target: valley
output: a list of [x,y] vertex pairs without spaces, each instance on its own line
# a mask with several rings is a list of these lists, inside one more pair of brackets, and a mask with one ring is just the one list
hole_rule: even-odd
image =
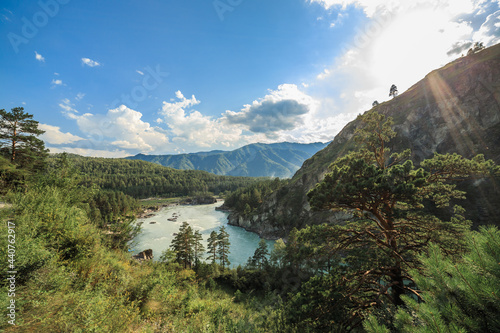
[[[0,271],[9,273],[9,279],[2,282],[1,303],[7,308],[9,321],[0,322],[0,330],[7,332],[367,332],[499,332],[500,292],[500,224],[497,212],[500,208],[500,44],[485,48],[479,44],[466,55],[433,71],[399,96],[391,87],[392,100],[375,104],[344,127],[330,144],[273,143],[247,145],[235,150],[173,155],[138,155],[129,159],[89,157],[66,153],[49,154],[41,137],[47,128],[21,107],[0,111],[0,244],[7,259],[0,262]],[[286,112],[302,114],[298,103],[278,102],[292,108]],[[197,103],[194,94],[189,101],[179,91],[176,95],[187,103]],[[227,113],[233,123],[244,116]]]

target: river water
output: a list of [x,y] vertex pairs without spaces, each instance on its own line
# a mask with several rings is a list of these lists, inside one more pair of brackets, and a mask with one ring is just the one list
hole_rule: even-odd
[[[207,239],[212,231],[218,232],[220,227],[224,225],[229,235],[230,248],[229,260],[233,268],[239,265],[245,265],[249,257],[253,256],[254,252],[258,245],[260,238],[257,234],[247,231],[242,228],[233,226],[227,224],[227,212],[216,211],[215,208],[222,205],[222,201],[215,204],[205,205],[181,206],[182,205],[162,208],[154,217],[137,219],[137,223],[142,222],[142,232],[134,239],[132,247],[134,255],[146,249],[153,249],[154,260],[158,260],[164,250],[168,249],[174,236],[173,234],[177,232],[184,221],[188,222],[191,227],[195,230],[199,230],[202,235],[204,240],[203,245],[207,248]],[[269,252],[271,251],[276,241],[266,240]],[[175,216],[178,216],[176,221],[168,221]],[[149,222],[157,222],[152,224]]]

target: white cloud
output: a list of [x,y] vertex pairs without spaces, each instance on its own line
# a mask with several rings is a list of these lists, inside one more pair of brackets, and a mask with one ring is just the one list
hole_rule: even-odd
[[354,6],[363,9],[368,17],[372,17],[374,13],[382,7],[386,8],[388,7],[392,9],[397,1],[385,0],[308,0],[312,3],[318,3],[328,9],[334,6],[338,6],[343,10],[347,9],[348,6]]
[[90,152],[94,150],[105,150],[125,152],[130,155],[140,152],[147,153],[167,153],[188,151],[192,152],[209,149],[235,148],[247,143],[254,142],[247,137],[242,135],[243,129],[238,126],[229,126],[218,119],[202,115],[198,110],[188,110],[200,103],[194,96],[186,98],[180,91],[176,91],[176,102],[164,103],[159,113],[161,117],[155,122],[165,127],[163,128],[153,126],[142,120],[142,114],[123,105],[115,109],[110,110],[104,115],[88,113],[80,114],[70,100],[66,99],[61,101],[59,105],[67,117],[76,121],[78,127],[87,137],[86,142],[78,142],[77,148],[86,150]]
[[62,153],[64,152],[76,154],[83,156],[99,157],[112,158],[121,158],[126,157],[132,155],[126,151],[122,150],[116,150],[118,149],[113,150],[93,149],[89,148],[71,147],[50,147],[50,153]]
[[176,98],[180,100],[180,101],[175,102],[175,99],[170,99],[171,103],[167,102],[163,102],[162,114],[170,118],[179,120],[185,117],[185,109],[192,107],[200,103],[193,94],[188,100],[181,92],[182,91],[178,91],[174,94],[176,94]]
[[165,123],[169,128],[168,132],[172,142],[180,147],[184,150],[195,151],[199,149],[211,148],[212,149],[234,147],[247,143],[252,140],[248,137],[242,136],[243,130],[241,126],[236,126],[227,124],[220,119],[214,119],[209,116],[205,116],[197,110],[188,110],[200,103],[193,94],[190,98],[186,98],[179,90],[176,93],[177,102],[175,99],[168,102],[163,102],[163,107],[159,113],[163,118],[157,119],[157,123]]
[[335,135],[349,122],[356,118],[357,114],[356,112],[348,112],[332,115],[318,112],[309,115],[306,119],[304,125],[291,131],[285,131],[279,134],[277,141],[284,141],[304,143],[321,142],[325,142],[333,140]]
[[85,96],[85,94],[80,92],[76,95],[75,99],[78,101],[82,100]]
[[41,62],[45,62],[45,58],[40,54],[36,52],[38,51],[35,51],[35,56],[36,60],[40,61]]
[[308,113],[316,111],[317,103],[314,99],[303,92],[294,84],[284,84],[279,86],[277,90],[271,90],[264,98],[255,101],[249,105],[245,105],[243,109],[239,112],[227,111],[224,115],[225,122],[229,124],[239,124],[244,126],[253,133],[264,133],[269,138],[277,138],[287,131],[295,130],[305,124],[305,119]]
[[67,99],[63,99],[59,105],[65,112],[63,112],[71,118],[70,114],[76,113],[80,113],[75,109],[73,108],[74,106],[69,99],[65,98]]
[[5,8],[3,8],[2,11],[3,13],[0,14],[0,21],[5,22],[12,22],[12,18],[14,18],[15,17],[13,13],[9,10]]
[[81,60],[83,65],[86,65],[90,67],[96,67],[101,65],[102,64],[98,62],[88,58],[82,58]]
[[481,41],[487,46],[494,45],[500,42],[500,10],[489,15],[486,20],[482,25],[480,29],[474,35],[474,41]]
[[325,70],[321,73],[317,75],[317,79],[320,80],[321,80],[329,76],[330,74],[330,70],[328,69],[323,69]]
[[[283,84],[276,90],[270,90],[266,96],[246,106],[239,112],[227,111],[218,118],[206,116],[193,108],[202,103],[193,95],[187,98],[180,90],[175,93],[175,98],[169,102],[164,102],[156,122],[164,128],[155,127],[142,120],[142,114],[123,105],[104,114],[79,113],[69,99],[63,99],[59,105],[67,117],[76,121],[79,130],[86,135],[85,139],[71,143],[69,133],[58,133],[56,128],[51,128],[54,144],[58,143],[57,149],[85,155],[104,156],[103,151],[109,151],[121,156],[135,154],[139,152],[162,154],[177,152],[192,152],[216,149],[234,149],[250,143],[258,142],[293,141],[303,142],[326,141],[332,138],[331,129],[326,129],[326,125],[331,124],[332,120],[328,119],[314,120],[314,114],[318,107],[317,102],[293,84]],[[63,137],[69,141],[64,142]]]
[[[95,146],[103,146],[108,145],[124,150],[134,150],[142,152],[151,152],[160,149],[169,142],[167,136],[158,128],[150,126],[149,123],[142,121],[142,113],[128,108],[122,104],[119,108],[108,110],[106,115],[87,113],[80,115],[74,113],[72,108],[65,114],[70,118],[76,120],[78,126],[81,131],[86,134]],[[62,103],[63,110],[67,110],[67,104]]]
[[140,71],[141,70],[136,70],[136,72],[142,76],[144,75],[144,72]]
[[406,11],[424,6],[428,6],[432,9],[445,8],[446,10],[457,14],[465,12],[469,12],[473,10],[477,4],[482,4],[484,0],[480,1],[468,0],[441,0],[437,1],[427,0],[415,0],[411,1],[403,0],[309,0],[310,3],[317,3],[323,6],[327,9],[336,6],[345,11],[350,5],[363,10],[367,17],[371,18],[378,15],[390,12],[393,13]]
[[77,141],[84,140],[84,139],[78,136],[72,134],[68,132],[64,133],[60,131],[60,127],[40,123],[38,128],[46,132],[40,136],[41,139],[50,144],[66,144],[73,143]]
[[335,117],[328,115],[318,114],[319,102],[302,91],[295,84],[282,84],[275,90],[270,90],[267,95],[245,106],[238,112],[228,110],[218,118],[206,116],[192,108],[201,103],[194,95],[187,99],[180,91],[176,92],[176,99],[164,103],[159,115],[163,116],[155,121],[159,124],[165,124],[169,128],[168,133],[173,146],[182,151],[197,151],[209,149],[233,149],[249,143],[289,141],[308,143],[322,141],[330,141],[333,137],[332,128],[340,128],[339,121],[347,116],[343,115]]
[[301,90],[297,86],[290,84],[278,86],[278,90],[272,92],[261,100],[257,102],[268,101],[272,95],[271,100],[277,101],[280,100],[295,100],[302,105],[307,107],[307,112],[299,116],[299,121],[295,122],[295,127],[275,132],[267,136],[272,141],[277,142],[286,141],[306,143],[317,142],[324,142],[332,140],[335,134],[342,129],[347,122],[355,118],[357,113],[348,112],[337,114],[333,113],[337,106],[334,100],[327,97],[321,100]]
[[63,84],[62,80],[58,79],[53,79],[51,83],[54,85],[63,85]]

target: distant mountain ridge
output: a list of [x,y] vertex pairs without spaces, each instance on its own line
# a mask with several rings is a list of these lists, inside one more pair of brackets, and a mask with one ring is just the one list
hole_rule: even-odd
[[142,160],[181,170],[204,170],[219,175],[258,177],[268,177],[291,178],[302,165],[302,163],[329,144],[320,142],[307,144],[284,142],[285,143],[261,144],[263,143],[250,144],[232,151],[225,151],[217,150],[206,152],[172,155],[153,155],[139,154],[126,158],[132,160]]

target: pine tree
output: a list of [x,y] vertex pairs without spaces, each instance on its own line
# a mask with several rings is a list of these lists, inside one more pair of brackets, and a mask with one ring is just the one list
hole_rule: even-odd
[[245,206],[244,210],[243,211],[243,215],[250,215],[252,211],[252,209],[250,205],[248,204],[250,203],[246,203]]
[[193,245],[193,249],[194,261],[195,265],[198,265],[201,258],[205,250],[205,249],[202,243],[203,239],[203,238],[199,230],[196,230],[194,233],[193,240],[194,244]]
[[17,107],[8,112],[0,108],[0,149],[3,155],[10,159],[10,161],[18,165],[22,165],[26,169],[39,169],[43,167],[44,161],[48,154],[43,141],[36,137],[44,133],[43,130],[38,129],[38,122],[32,119],[33,115],[26,113],[22,107]]
[[270,254],[270,259],[271,265],[275,266],[279,268],[283,267],[285,259],[286,253],[286,245],[283,240],[283,239],[279,238],[274,244],[274,246]]
[[[420,255],[423,269],[413,271],[413,276],[420,290],[421,298],[426,302],[420,302],[408,297],[404,297],[406,308],[401,308],[395,317],[395,326],[399,332],[414,332],[418,333],[431,332],[499,332],[500,328],[500,271],[498,267],[500,262],[500,231],[494,226],[480,228],[480,232],[470,232],[467,236],[467,244],[468,250],[460,260],[447,257],[437,245],[431,245],[427,254]],[[362,324],[368,332],[382,332],[385,327],[381,327],[376,317],[372,316]]]
[[10,186],[16,187],[22,183],[24,178],[29,175],[28,174],[27,170],[22,169],[18,168],[8,159],[0,155],[0,194],[4,194]]
[[473,47],[469,49],[467,55],[475,54],[476,53],[485,49],[483,42],[476,42],[473,46]]
[[[362,150],[351,153],[333,163],[330,167],[331,171],[308,195],[311,206],[315,209],[343,210],[353,214],[353,220],[342,226],[327,226],[328,234],[323,237],[334,242],[330,251],[337,254],[339,260],[347,261],[345,280],[346,292],[350,300],[355,302],[359,311],[379,302],[388,302],[398,306],[402,304],[401,295],[406,294],[419,295],[408,282],[412,280],[408,270],[418,267],[419,262],[416,256],[432,241],[448,252],[461,250],[463,235],[470,223],[463,218],[463,209],[456,208],[454,217],[447,222],[422,209],[424,200],[434,203],[438,208],[448,206],[451,199],[463,199],[465,193],[456,189],[455,182],[466,179],[472,174],[485,174],[498,169],[492,161],[485,161],[483,156],[479,155],[469,160],[456,154],[436,155],[432,158],[424,161],[417,170],[409,159],[410,150],[391,155],[386,143],[397,134],[391,129],[392,121],[373,111],[360,116],[361,125],[356,132],[356,140],[362,144]],[[352,254],[346,257],[339,254],[347,252]]]
[[214,264],[219,259],[218,252],[219,243],[218,236],[216,231],[212,231],[208,239],[207,252],[209,256],[206,258]]
[[265,239],[261,239],[257,248],[254,253],[253,258],[252,256],[251,262],[260,269],[267,263],[267,256],[269,253]]
[[183,222],[178,232],[172,241],[170,246],[175,253],[177,262],[183,264],[184,268],[191,268],[193,262],[194,252],[194,234],[191,227],[187,222]]
[[250,206],[256,208],[254,207],[258,207],[259,204],[262,203],[262,197],[261,193],[258,188],[254,188],[252,191],[251,197],[250,200]]
[[398,91],[397,86],[393,84],[390,88],[390,92],[389,97],[393,96],[392,97],[394,98],[398,96]]
[[225,267],[230,265],[230,262],[228,258],[228,254],[230,253],[229,249],[230,243],[229,239],[229,235],[226,230],[224,226],[222,226],[219,231],[219,234],[217,235],[218,245],[218,254],[221,266],[222,266],[223,270]]

